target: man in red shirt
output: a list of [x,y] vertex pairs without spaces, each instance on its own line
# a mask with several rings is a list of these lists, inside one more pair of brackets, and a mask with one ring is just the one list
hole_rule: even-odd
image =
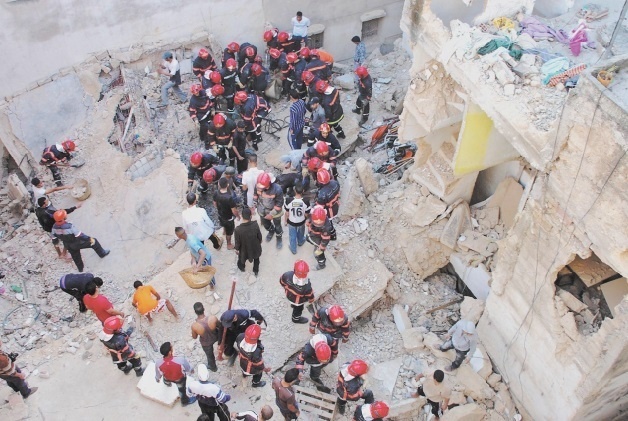
[[86,308],[92,311],[103,324],[107,318],[117,315],[124,317],[124,313],[114,309],[110,301],[103,295],[99,295],[99,289],[93,281],[89,281],[85,287],[86,295],[82,298]]

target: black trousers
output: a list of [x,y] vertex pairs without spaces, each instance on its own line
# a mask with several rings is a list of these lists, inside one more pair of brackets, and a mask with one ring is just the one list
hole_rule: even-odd
[[208,364],[208,368],[213,371],[217,371],[216,359],[215,357],[213,344],[210,346],[202,346],[202,348],[205,353],[207,357]]
[[61,173],[57,165],[49,165],[48,167],[50,170],[57,186],[62,186]]
[[261,222],[263,227],[269,232],[273,232],[274,231],[278,238],[282,238],[283,230],[281,222],[281,217],[279,217],[275,218],[271,221],[262,217],[260,217]]
[[[438,417],[439,415],[440,404],[439,402],[435,402],[428,399],[427,398],[427,403],[431,405],[431,412],[434,416]],[[417,388],[417,394],[424,397],[426,396],[423,390],[423,386],[422,385]]]
[[142,363],[140,357],[137,357],[129,359],[126,361],[116,363],[118,369],[122,371],[123,370],[127,367],[127,363],[130,363],[133,368],[137,371],[141,368]]
[[[374,402],[374,395],[372,391],[368,389],[364,390],[361,400],[362,399],[364,399],[365,404],[370,404]],[[344,400],[339,397],[338,400],[340,406],[345,406],[348,400]],[[360,399],[351,400],[353,399],[347,399],[356,402]]]
[[[19,392],[25,399],[32,392],[25,380],[14,376],[10,376],[0,375],[0,379],[5,380],[10,388],[16,392]],[[21,373],[20,369],[16,366],[16,372]]]
[[209,138],[208,131],[210,123],[210,118],[208,115],[205,119],[201,120],[199,120],[199,135],[201,142],[205,145],[205,149],[209,149]]
[[361,112],[363,118],[368,118],[368,117],[370,113],[370,101],[360,95],[357,99],[356,102],[356,108],[358,108]]
[[[213,234],[209,237],[209,239],[211,242],[214,249],[219,249],[220,245],[219,239],[215,233],[211,233]],[[204,240],[203,243],[204,245]]]
[[293,321],[297,320],[302,316],[304,305],[297,305],[291,304],[292,310],[292,319]]
[[248,160],[245,156],[245,153],[241,153],[239,154],[245,158],[241,160],[240,160],[236,158],[236,167],[239,175],[240,174],[241,174],[248,169]]
[[234,331],[230,329],[227,329],[227,330],[224,347],[224,354],[228,357],[230,357],[236,353],[236,351],[234,345],[235,342],[237,337],[240,332],[238,331]]
[[79,305],[79,311],[82,312],[86,312],[87,310],[83,302],[83,298],[85,294],[84,292],[73,289],[71,290],[61,288],[61,290],[68,294],[72,296],[78,301]]
[[230,413],[228,408],[226,404],[212,405],[205,404],[198,400],[198,404],[202,414],[205,414],[209,416],[210,421],[214,421],[217,414],[219,421],[230,421]]
[[84,266],[81,254],[81,249],[92,248],[97,254],[101,258],[105,256],[105,251],[99,242],[96,238],[90,237],[94,240],[94,244],[90,244],[90,242],[86,242],[83,244],[79,245],[79,248],[70,248],[66,247],[76,265],[79,272],[83,272]]
[[185,375],[182,379],[177,382],[175,382],[167,381],[164,377],[164,383],[168,385],[173,383],[177,386],[181,401],[182,404],[186,404],[188,403],[190,399],[187,395],[186,388],[186,382],[187,378]]
[[[239,255],[237,265],[239,270],[244,271],[245,269],[246,260],[242,259],[241,255],[240,257]],[[260,258],[253,259],[253,272],[257,274],[259,271],[260,260]]]
[[329,364],[321,364],[323,365],[315,366],[310,366],[310,378],[311,378],[315,380],[319,380],[320,378],[321,373],[324,367],[325,367]]
[[252,384],[255,385],[259,384],[261,381],[263,374],[263,372],[258,373],[253,375],[243,373],[242,376],[246,378],[252,376]]

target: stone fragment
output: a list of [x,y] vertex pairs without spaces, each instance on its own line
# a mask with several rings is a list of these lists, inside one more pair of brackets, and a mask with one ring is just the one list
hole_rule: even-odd
[[404,208],[406,215],[411,221],[413,225],[421,227],[427,226],[432,222],[447,209],[447,205],[435,196],[431,195],[424,198],[420,198],[416,207]]
[[396,401],[389,406],[389,411],[388,418],[397,418],[399,417],[416,415],[421,408],[427,403],[426,397],[420,397],[418,398],[413,398],[405,399],[400,401]]
[[486,416],[486,411],[484,410],[478,405],[474,403],[463,405],[447,410],[440,419],[443,421],[482,421]]
[[498,60],[493,64],[492,69],[498,82],[503,86],[509,84],[513,84],[515,80],[515,76],[508,66],[504,61]]
[[461,232],[472,227],[471,222],[470,210],[467,202],[463,202],[454,208],[443,230],[440,238],[440,242],[450,248],[454,249]]
[[507,84],[503,87],[504,90],[504,94],[507,96],[512,96],[516,93],[515,92],[516,89],[514,84]]
[[357,170],[359,179],[361,183],[364,194],[368,196],[378,190],[378,184],[371,166],[367,160],[360,158],[355,161],[355,166]]
[[494,395],[494,391],[479,374],[475,372],[471,365],[463,363],[455,372],[454,381],[458,384],[463,387],[463,393],[477,401],[482,401],[492,399]]
[[357,171],[355,167],[352,167],[349,171],[346,178],[341,185],[342,206],[340,207],[339,214],[340,218],[353,218],[361,214],[363,210],[363,206],[366,199],[364,193],[360,187],[360,183]]
[[412,329],[412,324],[408,315],[403,306],[397,304],[393,306],[392,312],[394,320],[398,330],[401,333],[408,329]]
[[579,334],[578,330],[573,313],[568,313],[561,317],[560,322],[564,329],[566,335],[570,338],[575,341],[579,339]]
[[460,309],[461,319],[469,320],[477,324],[484,310],[485,306],[484,301],[476,299],[466,296],[461,304]]
[[355,88],[355,80],[354,82],[355,77],[352,73],[348,73],[340,76],[337,76],[334,80],[334,86],[338,86],[342,88],[342,89],[351,90]]
[[494,242],[487,237],[477,232],[468,229],[460,236],[458,240],[458,244],[461,248],[466,249],[470,249],[475,251],[479,253],[485,257],[490,257],[494,252],[489,251],[494,249],[488,247]]
[[496,373],[493,373],[488,377],[487,382],[491,387],[495,388],[502,378],[501,375],[500,375]]
[[402,336],[404,347],[407,350],[414,350],[419,349],[423,347],[423,336],[421,332],[426,328],[420,327],[412,328],[404,330],[401,334]]
[[570,293],[568,291],[558,288],[557,289],[557,294],[569,309],[575,312],[579,313],[588,308],[587,305],[582,302]]

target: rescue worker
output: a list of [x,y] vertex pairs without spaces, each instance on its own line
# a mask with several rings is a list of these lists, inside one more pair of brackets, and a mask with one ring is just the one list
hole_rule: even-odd
[[365,381],[362,376],[367,373],[369,368],[367,363],[359,358],[349,363],[346,363],[341,367],[338,375],[336,391],[338,395],[339,413],[343,414],[345,413],[347,401],[355,402],[361,399],[367,404],[374,403],[374,396],[371,390],[362,388]]
[[283,378],[279,377],[274,377],[272,381],[272,388],[275,392],[275,403],[279,409],[281,414],[284,418],[284,421],[289,421],[298,419],[300,415],[300,411],[295,392],[292,386],[296,384],[300,381],[301,377],[300,371],[296,368],[288,369]]
[[220,223],[224,230],[228,250],[233,250],[234,246],[231,241],[235,228],[235,221],[240,219],[236,201],[233,192],[228,190],[229,184],[229,180],[226,178],[220,178],[218,182],[219,189],[216,191],[213,197],[214,205],[217,211]]
[[389,410],[389,406],[385,402],[381,401],[377,401],[370,404],[359,405],[354,412],[353,421],[383,421],[386,416],[388,416]]
[[334,61],[334,57],[328,52],[322,49],[314,49],[312,50],[311,51],[311,55],[317,57],[328,66],[328,72],[331,77]]
[[248,85],[250,93],[254,94],[266,99],[265,92],[268,86],[269,74],[268,70],[265,67],[258,63],[254,63],[251,67],[251,74]]
[[251,410],[231,414],[231,419],[238,421],[268,421],[273,417],[274,413],[273,409],[269,405],[265,405],[260,409],[259,415],[255,412]]
[[212,107],[212,116],[214,115],[216,110],[220,108],[222,111],[223,107],[218,107],[218,103],[222,103],[221,99],[225,99],[223,100],[228,103],[228,99],[224,98],[225,90],[224,86],[220,85],[213,85],[209,91],[209,97],[212,102],[211,109]]
[[209,369],[203,364],[199,364],[197,368],[197,380],[192,379],[188,379],[187,383],[186,392],[187,396],[196,398],[200,409],[202,413],[208,415],[210,421],[214,421],[216,414],[219,421],[230,421],[229,409],[225,402],[230,401],[231,396],[223,391],[220,386],[209,381]]
[[299,60],[297,54],[293,52],[286,54],[286,63],[280,64],[280,68],[282,75],[282,94],[288,95],[294,85],[297,78],[295,70],[295,65]]
[[81,273],[79,274],[67,274],[62,276],[59,281],[59,285],[61,290],[75,298],[79,303],[79,311],[82,313],[86,312],[87,310],[83,301],[84,296],[87,294],[86,287],[89,282],[93,282],[98,287],[102,287],[104,281],[99,277],[94,277],[94,275],[90,273]]
[[205,310],[203,304],[199,302],[196,302],[193,307],[195,313],[197,317],[191,327],[192,338],[195,339],[199,338],[201,346],[207,357],[207,366],[211,371],[216,372],[217,370],[216,360],[213,347],[215,343],[220,342],[221,338],[221,333],[222,327],[217,317],[213,315],[207,317],[204,312]]
[[234,113],[234,101],[233,99],[238,86],[239,80],[237,72],[237,63],[235,59],[228,59],[226,62],[224,67],[220,70],[220,74],[222,78],[222,83],[224,87],[224,92],[222,95],[225,99],[227,103],[227,113]]
[[169,387],[174,383],[178,389],[182,406],[186,406],[195,402],[197,398],[188,396],[186,388],[187,374],[193,372],[191,366],[185,357],[177,356],[173,356],[173,348],[170,342],[164,342],[160,347],[160,353],[163,356],[155,361],[155,380],[159,383],[163,376],[165,386]]
[[186,200],[189,205],[187,209],[182,212],[181,218],[183,227],[186,231],[195,236],[204,244],[206,240],[210,240],[215,250],[219,250],[222,246],[223,240],[215,234],[215,225],[208,215],[206,209],[197,206],[198,198],[196,194],[190,191],[186,196]]
[[226,62],[228,59],[232,59],[236,60],[237,58],[237,53],[239,52],[240,48],[239,44],[235,42],[230,42],[227,46],[223,51],[223,53],[221,63],[221,67],[226,67]]
[[63,242],[65,248],[70,254],[79,272],[83,271],[84,265],[81,254],[81,249],[92,248],[100,258],[106,257],[111,251],[103,248],[96,238],[85,235],[70,223],[67,220],[67,212],[64,210],[57,210],[53,215],[55,222],[52,229],[52,234]]
[[286,297],[291,304],[292,310],[292,322],[298,324],[303,324],[308,323],[308,319],[302,316],[304,306],[306,302],[310,303],[314,303],[314,294],[311,283],[308,277],[309,269],[309,265],[303,260],[297,260],[294,265],[293,271],[288,271],[281,275],[279,280],[280,284],[285,290]]
[[201,48],[198,53],[198,56],[194,60],[192,64],[192,68],[193,72],[200,80],[204,73],[209,70],[211,71],[218,70],[214,59],[207,48]]
[[344,114],[340,100],[339,93],[337,89],[329,85],[329,83],[323,80],[319,80],[316,84],[316,90],[321,96],[321,104],[325,111],[327,122],[337,133],[338,138],[344,139],[346,136],[342,128],[339,123],[344,118]]
[[290,33],[284,32],[279,32],[277,38],[279,45],[279,50],[285,53],[296,52],[300,50],[301,46],[301,40],[294,39]]
[[311,182],[311,179],[317,179],[317,174],[319,170],[323,169],[329,172],[331,177],[333,178],[332,167],[329,162],[325,162],[315,156],[309,159],[306,166],[302,168],[301,174],[302,176],[302,185],[304,191],[309,190]]
[[40,165],[47,166],[51,172],[57,186],[62,186],[61,174],[59,170],[59,166],[72,166],[68,163],[72,158],[71,152],[76,150],[75,142],[71,140],[66,140],[61,143],[52,145],[44,149],[40,162]]
[[[314,145],[307,148],[303,155],[302,160],[302,165],[307,165],[309,160],[315,157],[319,159],[325,163],[329,163],[332,168],[336,166],[337,153],[335,149],[331,149],[327,143],[323,141],[317,141]],[[335,167],[332,171],[334,176],[337,174]]]
[[456,359],[449,365],[443,369],[447,372],[451,372],[455,370],[464,362],[469,362],[471,357],[474,355],[477,345],[477,335],[474,323],[469,320],[461,319],[452,326],[444,336],[445,342],[439,346],[435,346],[435,349],[444,352],[451,349],[455,349],[456,353]]
[[180,65],[178,61],[174,56],[172,52],[168,51],[163,53],[163,60],[164,60],[159,68],[157,68],[157,72],[162,75],[168,76],[169,80],[161,87],[161,102],[160,107],[164,107],[168,105],[168,90],[171,88],[179,98],[180,102],[187,102],[187,95],[180,89],[181,79]]
[[311,380],[317,384],[317,389],[329,393],[330,389],[324,385],[320,377],[323,368],[334,361],[338,353],[338,341],[329,334],[320,333],[314,335],[304,346],[302,350],[298,355],[296,361],[296,368],[302,373],[306,362],[310,367],[310,371],[309,375]]
[[318,50],[314,49],[310,51],[310,60],[305,69],[312,73],[318,78],[325,81],[329,81],[331,77],[331,69],[328,63],[320,59],[319,55]]
[[299,56],[306,64],[309,63],[310,59],[310,52],[311,52],[310,48],[306,47],[302,47],[299,52]]
[[278,34],[279,32],[278,28],[273,28],[269,30],[264,31],[263,38],[266,43],[267,47],[267,51],[273,48],[277,49],[279,47],[279,43],[277,39]]
[[307,94],[307,89],[302,79],[302,75],[306,68],[307,64],[306,60],[300,55],[298,55],[296,60],[292,63],[293,71],[292,80],[293,78],[293,83],[291,89],[299,93],[299,98],[302,99],[306,98]]
[[126,332],[121,330],[124,322],[123,318],[119,316],[111,316],[104,321],[102,330],[99,335],[100,340],[111,355],[113,363],[117,365],[118,369],[127,374],[134,369],[137,377],[141,377],[144,371],[140,357],[138,356],[129,342],[133,329],[129,328]]
[[263,355],[264,348],[260,340],[261,328],[258,324],[254,324],[246,328],[245,332],[238,335],[236,342],[238,349],[238,353],[243,377],[247,377],[252,376],[252,388],[264,387],[266,382],[261,380],[264,372],[270,372],[271,367],[266,367],[263,360]]
[[257,47],[247,42],[241,44],[237,55],[238,67],[240,70],[245,65],[245,61],[252,63],[254,62],[257,55]]
[[228,365],[232,367],[238,354],[234,346],[238,335],[245,332],[248,327],[254,324],[260,324],[266,321],[259,311],[255,310],[238,309],[236,310],[226,310],[220,317],[220,322],[223,328],[227,330],[225,343],[220,346],[221,350],[224,350],[224,354],[229,358]]
[[211,88],[218,85],[222,85],[222,78],[221,73],[217,70],[213,71],[207,71],[202,75],[201,80],[201,84],[203,89],[205,89],[208,94],[211,93]]
[[311,212],[310,217],[307,221],[308,234],[306,240],[315,246],[314,255],[317,261],[317,265],[315,270],[321,270],[325,268],[326,264],[325,250],[330,240],[333,227],[327,217],[327,214],[324,208],[320,206],[315,206]]
[[269,51],[269,71],[272,73],[279,71],[282,63],[287,63],[286,57],[286,53],[284,53],[278,49],[272,47]]
[[318,329],[320,332],[329,334],[338,339],[342,339],[343,343],[349,342],[348,341],[351,325],[349,320],[341,306],[337,305],[333,305],[318,309],[313,316],[310,325],[309,330],[311,334],[315,334],[315,329]]
[[189,115],[195,123],[198,122],[199,126],[199,136],[201,141],[208,150],[208,130],[209,128],[212,110],[212,101],[200,84],[193,84],[190,88],[191,95],[189,105]]
[[451,393],[451,389],[449,382],[445,381],[445,373],[441,370],[435,370],[431,372],[420,373],[415,377],[415,381],[419,381],[422,377],[424,380],[418,387],[416,392],[411,395],[411,397],[416,398],[423,396],[427,399],[427,403],[431,408],[431,412],[437,421],[443,412],[447,412]]
[[330,148],[334,150],[336,156],[341,152],[341,146],[338,140],[335,135],[331,132],[331,128],[329,124],[324,122],[317,127],[316,130],[311,130],[308,141],[308,146],[311,146],[315,144],[315,142],[320,141],[327,143]]
[[243,91],[240,91],[236,93],[234,98],[235,104],[239,106],[242,117],[246,125],[245,131],[246,130],[252,142],[253,149],[258,150],[257,144],[263,141],[261,125],[262,118],[269,114],[271,110],[270,106],[264,98],[254,94],[250,94],[250,95]]
[[319,187],[316,199],[316,205],[321,206],[326,210],[328,219],[331,225],[330,237],[332,241],[336,241],[336,231],[333,225],[333,220],[338,214],[340,191],[340,186],[337,180],[331,180],[330,172],[323,168],[317,171],[317,183]]
[[367,68],[363,66],[358,66],[354,73],[358,76],[358,86],[359,94],[356,101],[356,107],[352,111],[357,114],[361,114],[360,124],[366,123],[369,117],[370,109],[370,102],[372,95],[372,79],[368,72]]
[[283,232],[281,220],[283,213],[283,207],[284,201],[282,188],[276,183],[271,182],[271,176],[267,173],[262,173],[257,177],[256,188],[254,195],[254,200],[262,225],[268,232],[266,239],[267,242],[271,241],[274,234],[276,234],[276,245],[277,249],[282,249],[282,236]]
[[236,126],[235,122],[224,114],[222,113],[216,113],[208,128],[208,135],[209,145],[214,151],[216,153],[222,164],[231,165],[233,160],[232,153],[232,146],[233,136],[235,132]]
[[316,91],[316,84],[320,79],[318,78],[311,72],[306,68],[301,75],[301,79],[305,85],[307,91],[308,99],[310,102],[315,98],[321,99],[322,95]]
[[245,122],[242,120],[238,120],[234,134],[232,144],[232,152],[235,157],[237,171],[240,176],[248,169],[248,162],[246,150],[247,148],[247,144],[245,128]]
[[206,193],[210,187],[203,179],[203,175],[205,171],[220,163],[218,157],[212,154],[208,153],[194,152],[190,157],[190,164],[188,170],[188,191],[190,190],[196,178],[198,178],[199,182],[199,187],[198,191],[201,193]]
[[[227,166],[223,165],[217,165],[207,170],[203,174],[203,180],[208,186],[212,184],[217,183],[223,176],[226,170]],[[230,185],[229,187],[230,194],[233,191]]]
[[[65,247],[62,249],[59,245],[60,240],[52,234],[52,229],[55,223],[54,214],[57,210],[46,196],[42,196],[37,199],[37,206],[35,213],[42,228],[46,232],[47,232],[57,253],[59,258],[67,258]],[[77,204],[78,205],[65,209],[67,214],[71,213],[78,208],[82,206],[82,202]]]

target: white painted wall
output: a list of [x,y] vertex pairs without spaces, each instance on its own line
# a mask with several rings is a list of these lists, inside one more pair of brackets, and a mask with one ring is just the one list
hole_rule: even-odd
[[548,18],[555,17],[561,15],[565,13],[574,6],[575,0],[536,0],[534,8],[534,13]]

